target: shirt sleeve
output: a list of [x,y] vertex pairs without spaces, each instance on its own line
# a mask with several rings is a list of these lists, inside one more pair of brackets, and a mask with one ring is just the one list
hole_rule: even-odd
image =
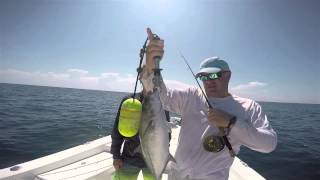
[[193,89],[189,88],[185,90],[180,90],[167,88],[163,81],[162,81],[160,89],[160,99],[165,110],[167,110],[175,113],[179,115],[183,114],[184,106],[186,106],[188,101],[188,98],[192,92],[192,90]]
[[124,139],[119,132],[118,127],[119,122],[119,118],[121,106],[123,102],[126,98],[124,98],[121,102],[118,109],[117,116],[116,116],[112,132],[111,136],[112,140],[111,149],[111,154],[113,155],[113,159],[121,159],[121,148],[122,144],[124,141]]
[[261,106],[257,102],[253,102],[249,110],[249,120],[241,119],[237,119],[236,123],[232,128],[230,132],[229,136],[233,138],[237,138],[241,143],[249,148],[260,152],[267,153],[272,152],[276,148],[277,142],[277,134],[272,128],[268,121],[267,117],[262,110]]

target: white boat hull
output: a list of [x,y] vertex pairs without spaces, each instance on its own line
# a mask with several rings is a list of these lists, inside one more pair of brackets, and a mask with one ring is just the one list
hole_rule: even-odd
[[[111,174],[114,172],[112,155],[110,153],[111,137],[110,135],[96,140],[53,154],[37,159],[0,170],[0,180],[107,180],[111,179]],[[229,180],[261,180],[265,179],[259,174],[239,159],[236,157],[230,170],[229,176]],[[172,128],[172,138],[170,144],[170,150],[171,154],[174,154],[176,149],[180,130],[179,126]],[[164,174],[162,179],[167,180],[167,174]],[[138,179],[143,179],[140,172]]]

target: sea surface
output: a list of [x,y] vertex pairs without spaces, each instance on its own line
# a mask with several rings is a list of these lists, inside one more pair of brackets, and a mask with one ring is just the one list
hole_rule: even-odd
[[[120,101],[127,93],[75,89],[24,85],[6,84],[0,84],[0,169],[57,152],[98,138],[110,134]],[[320,105],[310,104],[302,104],[259,102],[262,106],[267,115],[272,126],[278,134],[278,145],[276,150],[269,154],[265,154],[253,151],[247,148],[242,148],[239,157],[251,167],[257,171],[267,179],[275,180],[314,179],[320,179]]]

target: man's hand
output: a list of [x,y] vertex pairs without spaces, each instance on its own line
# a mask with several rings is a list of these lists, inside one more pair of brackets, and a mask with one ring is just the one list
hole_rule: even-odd
[[115,169],[116,170],[120,169],[123,165],[123,163],[122,159],[114,159],[113,161],[113,165]]
[[152,72],[152,68],[153,69],[155,65],[154,58],[157,57],[161,57],[162,59],[164,52],[164,40],[154,38],[154,34],[152,32],[150,28],[147,28],[147,31],[149,42],[146,48],[146,67],[148,71],[148,72]]
[[208,114],[208,120],[210,125],[213,125],[217,127],[223,127],[221,128],[227,127],[230,121],[230,120],[233,116],[228,113],[218,109],[214,108],[210,108]]

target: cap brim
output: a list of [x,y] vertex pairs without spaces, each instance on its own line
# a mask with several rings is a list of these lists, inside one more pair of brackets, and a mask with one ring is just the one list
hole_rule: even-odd
[[221,69],[219,68],[212,67],[208,68],[204,68],[199,71],[196,75],[197,78],[200,74],[206,73],[204,74],[211,73],[217,73],[221,71]]

